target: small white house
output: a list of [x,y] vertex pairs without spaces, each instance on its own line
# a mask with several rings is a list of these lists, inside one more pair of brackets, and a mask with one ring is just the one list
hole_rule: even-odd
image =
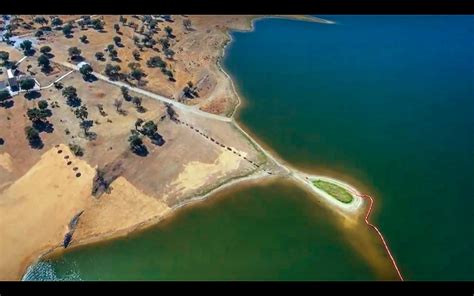
[[13,73],[11,69],[7,69],[7,75],[9,79],[14,78],[14,77]]

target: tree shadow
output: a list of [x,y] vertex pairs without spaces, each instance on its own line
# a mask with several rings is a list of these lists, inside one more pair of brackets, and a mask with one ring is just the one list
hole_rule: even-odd
[[145,145],[141,145],[139,146],[135,146],[132,148],[132,152],[137,155],[143,157],[147,156],[149,154],[148,150]]
[[91,74],[89,75],[87,75],[83,76],[84,81],[91,83],[92,83],[98,80],[98,79],[95,75]]
[[12,108],[14,106],[14,102],[11,98],[10,100],[5,101],[1,103],[0,102],[0,107],[2,107],[6,109]]
[[39,136],[31,139],[29,139],[29,144],[32,148],[40,150],[41,149],[44,147],[44,144],[41,138]]
[[51,73],[53,70],[53,66],[52,68],[49,64],[49,66],[43,67],[41,69],[42,72],[47,75]]
[[141,106],[140,106],[136,108],[137,112],[142,113],[148,112],[147,111],[147,109],[145,107]]
[[66,103],[67,101],[67,104],[71,107],[77,107],[81,106],[82,102],[82,100],[78,97],[68,97]]
[[86,137],[89,141],[93,141],[97,139],[97,133],[88,131],[86,135]]
[[74,62],[78,62],[77,63],[84,61],[84,57],[80,56],[73,56],[72,58],[71,56],[71,60]]
[[28,100],[32,100],[37,99],[41,97],[41,93],[37,91],[31,91],[26,93],[25,93],[24,97]]
[[150,136],[151,143],[152,143],[159,146],[163,146],[166,142],[162,136],[158,133],[155,133],[151,138]]
[[36,52],[36,50],[32,48],[33,49],[28,50],[24,52],[26,56],[33,56]]
[[54,128],[53,124],[52,124],[48,121],[45,122],[41,121],[37,121],[33,122],[33,127],[39,131],[37,132],[43,132],[50,133],[54,132]]

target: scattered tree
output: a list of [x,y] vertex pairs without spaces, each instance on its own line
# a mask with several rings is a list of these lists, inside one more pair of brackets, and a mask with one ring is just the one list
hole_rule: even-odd
[[117,33],[119,33],[120,29],[120,28],[119,24],[115,23],[117,24],[114,24],[114,28]]
[[121,99],[115,99],[113,104],[116,108],[116,111],[120,113],[121,108],[123,104],[123,100]]
[[104,58],[104,53],[100,52],[96,52],[95,55],[96,59],[99,60],[103,60]]
[[79,70],[79,72],[83,75],[84,79],[88,79],[92,73],[93,71],[92,67],[88,64],[84,64]]
[[70,150],[72,151],[75,156],[79,156],[80,157],[84,155],[84,149],[80,146],[76,144],[70,143],[69,146]]
[[83,120],[82,122],[81,120],[80,127],[83,129],[85,136],[89,136],[89,129],[93,126],[94,122],[91,120]]
[[167,34],[168,37],[171,37],[172,36],[172,32],[173,30],[170,26],[166,26],[164,29],[164,30]]
[[64,23],[63,22],[59,17],[56,17],[52,19],[51,24],[52,25],[56,27],[60,26]]
[[138,60],[136,61],[140,60],[140,52],[138,50],[134,50],[132,53],[135,60]]
[[135,130],[138,130],[139,126],[140,128],[142,124],[143,124],[144,120],[140,118],[138,118],[135,123]]
[[130,74],[132,77],[138,81],[140,81],[143,76],[145,75],[143,71],[139,68],[133,68]]
[[81,55],[81,50],[79,48],[75,47],[71,47],[68,49],[68,53],[72,60],[74,60],[80,57]]
[[93,19],[91,22],[92,25],[95,30],[99,31],[103,30],[103,24],[101,20],[99,19]]
[[88,43],[88,39],[86,35],[84,35],[80,37],[80,41],[83,43]]
[[41,100],[38,102],[38,106],[40,110],[46,110],[48,107],[48,102],[45,100]]
[[146,146],[144,145],[139,132],[135,130],[131,130],[131,134],[128,139],[129,144],[130,148],[135,154],[143,156],[147,154]]
[[46,55],[49,54],[50,54],[51,50],[52,51],[51,47],[46,45],[47,46],[43,46],[40,48],[40,52]]
[[50,69],[50,61],[48,57],[44,54],[42,54],[38,57],[37,62],[38,60],[38,65],[42,66],[42,71],[46,71]]
[[48,21],[45,17],[41,16],[37,16],[32,20],[36,23],[41,24],[39,25],[44,25],[48,23]]
[[170,44],[168,39],[166,38],[161,38],[160,37],[159,42],[162,46],[162,48],[163,50],[170,47]]
[[68,37],[71,35],[72,31],[73,28],[71,24],[65,24],[67,25],[63,26],[62,31],[65,36]]
[[116,79],[119,74],[121,69],[119,65],[113,66],[115,65],[110,64],[107,64],[105,68],[105,73],[109,78]]
[[144,135],[150,137],[150,138],[154,136],[157,131],[157,125],[152,121],[147,121],[143,126],[140,132]]
[[76,97],[77,97],[77,92],[76,88],[72,86],[67,86],[69,87],[64,88],[62,92],[62,95],[67,98]]
[[139,97],[134,97],[132,101],[133,103],[136,107],[138,110],[141,106],[142,108],[142,99]]
[[117,46],[120,46],[121,44],[121,38],[119,36],[115,36],[114,35],[113,40]]
[[175,54],[175,53],[172,49],[168,48],[167,47],[164,51],[165,54],[168,59],[173,59],[173,58]]
[[33,127],[31,126],[26,126],[25,129],[25,134],[27,139],[32,147],[42,148],[42,143],[41,139],[39,135],[39,131]]
[[88,118],[88,111],[86,106],[80,106],[80,107],[75,109],[74,112],[75,116],[82,121],[83,121]]
[[0,58],[3,62],[3,64],[6,64],[8,61],[9,57],[9,53],[5,51],[0,51]]
[[0,89],[0,104],[2,104],[7,100],[11,98],[10,92],[6,89],[2,89],[1,91]]
[[166,62],[163,61],[160,56],[153,56],[152,58],[151,56],[147,62],[147,66],[151,68],[159,67],[162,68],[166,67]]

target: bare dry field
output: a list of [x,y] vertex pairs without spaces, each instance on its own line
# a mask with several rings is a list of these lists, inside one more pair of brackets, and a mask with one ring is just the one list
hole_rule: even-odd
[[[75,114],[80,108],[69,105],[60,88],[52,87],[39,91],[40,95],[33,98],[23,93],[15,96],[8,108],[0,107],[0,136],[4,141],[0,148],[0,252],[6,260],[0,261],[0,279],[20,279],[28,265],[47,252],[60,251],[71,220],[79,211],[84,211],[78,223],[71,243],[72,247],[82,244],[126,234],[135,229],[156,223],[182,205],[222,187],[249,176],[263,176],[278,166],[269,158],[231,122],[218,120],[184,109],[175,110],[178,120],[171,119],[164,104],[156,99],[130,91],[130,96],[142,98],[142,110],[123,98],[120,88],[102,80],[86,81],[80,73],[74,72],[61,80],[62,87],[75,86],[82,105],[87,108],[87,118],[94,122],[88,134],[80,127],[81,120]],[[54,30],[37,43],[35,55],[25,59],[18,67],[20,71],[34,77],[44,88],[70,70],[59,63],[70,62],[68,48],[75,46],[81,49],[81,56],[99,73],[103,73],[107,63],[119,65],[123,73],[129,73],[129,62],[138,63],[146,74],[142,88],[211,113],[226,116],[231,115],[239,102],[231,81],[219,67],[225,45],[230,41],[229,30],[250,30],[253,16],[172,16],[173,21],[160,21],[152,38],[156,41],[166,38],[175,54],[172,59],[165,57],[159,41],[152,48],[142,47],[138,61],[133,56],[133,51],[138,50],[133,37],[143,38],[140,27],[146,25],[141,17],[127,16],[127,27],[121,24],[117,15],[98,16],[105,23],[102,32],[91,29],[83,30],[76,25],[69,39],[59,30]],[[42,147],[33,148],[25,136],[25,127],[32,124],[27,115],[27,109],[37,107],[39,100],[47,100],[52,115],[46,120],[51,124],[47,130],[40,132]],[[141,156],[131,151],[128,140],[132,130],[137,130],[136,123],[138,119],[155,122],[163,141],[158,144],[143,136],[147,154]],[[43,74],[37,64],[38,50],[43,45],[51,46],[53,56],[51,60],[57,72],[51,75]],[[115,176],[110,181],[110,189],[98,197],[92,193],[99,170]],[[148,67],[147,62],[151,56],[161,56],[176,81],[171,81],[160,69]],[[121,37],[121,46],[115,45],[119,60],[112,61],[104,49],[110,44],[114,44],[113,36]],[[193,98],[183,99],[182,90],[191,81],[198,95]],[[23,56],[21,52],[2,43],[0,49],[10,52],[10,60],[19,60]],[[72,143],[83,148],[84,155],[74,156],[69,147]],[[35,32],[31,29],[19,28],[13,32],[18,35]],[[105,53],[105,62],[95,59],[95,52]],[[66,16],[62,21],[77,20],[78,16]],[[184,20],[191,20],[191,28],[185,29]],[[115,99],[123,100],[121,108],[116,108]],[[20,16],[25,21],[30,22],[35,16]],[[164,29],[169,26],[173,33],[167,37]],[[84,34],[89,42],[83,43],[79,39]],[[119,32],[115,31],[114,24],[119,24]]]
[[[163,103],[141,95],[146,112],[140,113],[131,102],[124,102],[122,107],[126,114],[118,114],[113,100],[122,97],[120,88],[102,81],[86,82],[77,71],[61,81],[65,86],[75,86],[83,106],[87,106],[90,119],[94,121],[94,126],[89,130],[97,135],[94,141],[86,138],[73,111],[59,90],[53,87],[41,91],[41,98],[28,99],[22,94],[15,96],[13,107],[0,109],[1,135],[5,142],[0,149],[0,235],[3,239],[0,245],[1,253],[10,259],[0,262],[0,279],[19,279],[28,265],[45,252],[62,249],[61,245],[70,220],[79,210],[84,210],[72,242],[72,246],[125,234],[132,230],[160,220],[175,207],[197,196],[201,196],[231,180],[249,175],[258,170],[242,157],[260,164],[266,161],[250,142],[229,123],[201,117],[195,114],[177,111],[179,120],[193,125],[194,129],[166,118]],[[26,114],[27,109],[35,107],[39,99],[55,105],[49,121],[53,126],[52,132],[41,132],[41,138],[44,145],[41,149],[32,149],[24,135],[24,127],[31,124]],[[148,139],[144,140],[149,155],[139,156],[130,151],[127,139],[138,118],[155,121],[165,142],[162,146],[152,144]],[[105,168],[119,165],[122,174],[111,184],[111,192],[96,198],[92,196],[91,189],[97,168]],[[84,147],[84,156],[75,158],[67,146],[70,142]],[[210,137],[232,148],[234,153],[212,142]],[[78,168],[81,174],[76,178],[74,168]],[[97,107],[102,104],[102,114]],[[131,92],[131,96],[139,95]],[[46,223],[48,227],[40,227]]]

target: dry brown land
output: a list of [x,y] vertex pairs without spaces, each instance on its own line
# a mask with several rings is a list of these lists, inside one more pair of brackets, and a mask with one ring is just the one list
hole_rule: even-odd
[[[138,112],[131,102],[122,102],[126,115],[116,112],[114,100],[122,97],[120,88],[104,81],[86,82],[77,71],[61,81],[65,86],[74,86],[94,123],[90,131],[97,135],[95,140],[87,139],[79,126],[79,122],[59,90],[53,87],[41,91],[41,98],[59,106],[51,109],[53,114],[49,120],[55,129],[50,133],[42,132],[41,136],[44,146],[40,149],[32,149],[25,137],[24,127],[31,124],[26,114],[27,109],[36,106],[38,99],[28,99],[22,94],[14,96],[12,108],[0,108],[0,135],[5,141],[0,150],[0,252],[5,260],[0,260],[0,279],[20,279],[26,267],[44,253],[60,249],[71,218],[84,209],[72,241],[72,247],[89,242],[126,234],[134,229],[156,223],[178,207],[236,180],[275,168],[275,164],[263,155],[259,149],[231,123],[203,117],[191,112],[177,110],[178,118],[194,128],[173,121],[166,116],[164,105],[157,100],[131,92],[132,96],[142,97],[146,113]],[[232,83],[219,66],[225,44],[230,40],[228,30],[250,30],[253,16],[173,16],[174,22],[158,23],[159,30],[152,38],[157,39],[164,37],[163,27],[168,26],[174,28],[170,46],[176,53],[173,60],[165,59],[158,43],[157,50],[145,49],[141,52],[142,61],[134,61],[132,51],[136,49],[132,39],[137,33],[130,27],[120,25],[123,47],[118,48],[120,63],[122,70],[128,71],[128,62],[139,62],[147,75],[145,89],[177,100],[181,91],[189,80],[198,86],[199,98],[185,100],[185,103],[215,114],[230,115],[238,104],[238,98],[233,89]],[[72,46],[80,47],[84,58],[91,63],[95,71],[102,73],[106,63],[111,63],[106,53],[106,62],[97,61],[93,55],[113,43],[112,38],[117,35],[112,26],[118,22],[119,16],[104,16],[105,32],[75,28],[72,38],[65,38],[61,31],[56,31],[38,43],[37,49],[44,45],[52,46],[55,62],[68,61],[67,49]],[[162,146],[155,145],[145,138],[144,142],[149,152],[147,156],[139,156],[130,151],[127,139],[138,118],[155,121],[165,142]],[[120,176],[111,183],[111,191],[96,198],[92,196],[93,179],[97,170],[115,166],[120,167]],[[21,62],[19,69],[26,73],[28,64],[42,86],[47,85],[69,70],[58,65],[59,72],[49,76],[42,73],[36,64],[37,55]],[[152,55],[159,55],[170,64],[176,81],[172,82],[158,69],[147,68],[146,61]],[[75,157],[68,148],[68,144],[78,144],[86,150],[83,157]],[[0,49],[6,48],[15,60],[21,59],[21,53],[0,43]],[[193,30],[184,30],[183,21],[186,17],[192,21]],[[79,41],[81,35],[87,35],[89,43],[85,45]],[[141,25],[141,20],[126,15],[129,20]],[[104,115],[99,112],[98,104],[103,105]],[[75,167],[82,174],[77,177]]]

